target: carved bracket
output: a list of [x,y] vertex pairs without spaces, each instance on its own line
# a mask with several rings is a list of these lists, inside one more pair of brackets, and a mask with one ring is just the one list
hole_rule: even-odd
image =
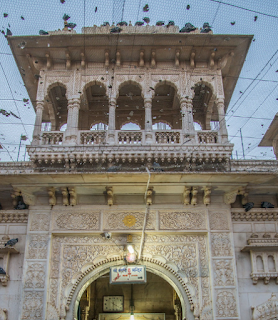
[[146,204],[148,205],[152,205],[153,201],[153,196],[154,192],[153,187],[149,187],[146,194]]
[[49,204],[52,206],[56,205],[56,200],[55,189],[56,188],[52,187],[48,189],[49,200]]
[[242,195],[242,204],[246,204],[248,202],[247,198],[248,194],[245,188],[246,187],[239,187],[239,188],[234,190],[230,192],[226,192],[224,195],[224,202],[227,204],[231,204],[235,202],[237,194],[238,195]]
[[8,313],[7,309],[4,309],[0,308],[0,319],[3,320],[8,320],[7,313]]
[[211,188],[209,187],[204,187],[204,193],[203,202],[205,205],[209,205],[211,202],[211,198],[210,196],[211,192]]
[[111,206],[113,205],[113,187],[106,187],[107,203],[110,207]]
[[267,320],[276,319],[278,316],[278,300],[275,294],[273,292],[270,299],[269,299],[265,302],[255,307],[252,307],[253,314],[252,315],[252,320]]

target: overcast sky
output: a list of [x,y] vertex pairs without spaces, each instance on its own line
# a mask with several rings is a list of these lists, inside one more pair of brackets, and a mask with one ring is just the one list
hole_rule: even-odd
[[[151,20],[151,24],[155,24],[159,20],[174,20],[176,25],[183,27],[186,22],[190,22],[197,27],[201,27],[204,22],[208,22],[212,25],[214,34],[249,34],[254,35],[245,63],[230,103],[226,117],[230,142],[235,144],[233,158],[243,159],[242,145],[240,134],[241,128],[245,157],[247,159],[275,159],[272,148],[257,147],[278,109],[278,0],[255,0],[229,0],[222,2],[214,0],[153,0],[149,1],[137,0],[116,1],[108,0],[86,0],[82,1],[68,0],[63,4],[58,0],[37,1],[25,0],[12,0],[6,1],[0,0],[1,7],[0,20],[2,29],[6,31],[7,26],[14,35],[37,35],[40,29],[48,31],[64,27],[62,17],[65,12],[72,18],[68,21],[77,23],[76,32],[80,33],[83,26],[101,25],[104,21],[118,22],[122,19],[134,23],[147,15]],[[29,98],[4,35],[0,34],[0,108],[12,113],[20,118],[19,120],[11,114],[7,117],[0,113],[0,142],[3,147],[0,151],[0,161],[17,161],[20,138],[21,134],[27,135],[31,140],[35,115],[31,103],[24,104],[23,99]],[[30,140],[23,141],[19,160],[24,160],[25,144],[29,144]],[[150,9],[148,13],[144,13],[142,9],[147,2]],[[5,19],[4,13],[9,14]],[[190,9],[186,8],[189,3]]]

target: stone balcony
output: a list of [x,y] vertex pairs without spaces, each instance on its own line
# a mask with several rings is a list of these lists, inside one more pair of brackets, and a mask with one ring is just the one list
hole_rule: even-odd
[[208,130],[196,131],[194,136],[187,135],[181,130],[158,130],[148,131],[144,130],[136,131],[114,130],[111,135],[111,131],[93,130],[79,130],[76,143],[68,142],[65,139],[65,133],[59,131],[41,132],[39,141],[34,141],[32,145],[28,147],[28,152],[31,160],[38,168],[48,166],[59,167],[63,167],[71,169],[89,166],[91,169],[103,166],[112,171],[126,166],[135,170],[142,166],[147,166],[152,167],[155,162],[157,166],[165,167],[166,170],[186,168],[190,170],[199,165],[204,164],[224,169],[231,156],[233,145],[228,143],[221,143],[221,137],[218,131]]

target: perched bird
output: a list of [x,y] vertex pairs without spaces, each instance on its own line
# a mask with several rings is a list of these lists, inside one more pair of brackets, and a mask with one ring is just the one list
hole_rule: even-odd
[[269,202],[264,201],[262,202],[261,203],[261,208],[274,208],[274,205]]
[[147,3],[143,8],[144,13],[145,12],[148,12],[149,10],[149,6]]
[[40,80],[38,79],[43,78],[38,74],[36,74],[34,75],[35,79]]
[[20,19],[25,20],[23,16],[20,17],[22,18]]
[[70,16],[66,14],[63,15],[63,20],[66,21],[70,19]]
[[137,21],[135,24],[135,26],[141,26],[145,23],[141,21]]
[[5,270],[1,267],[0,268],[0,274],[6,275],[6,274]]
[[95,14],[97,11],[97,7],[95,7]]
[[65,1],[66,0],[61,0],[59,1],[63,4]]
[[71,29],[74,29],[76,26],[76,24],[74,23],[67,23],[67,27]]
[[8,15],[9,14],[5,13],[3,14],[4,18],[8,17]]
[[162,172],[163,170],[160,165],[159,163],[155,162],[153,164],[153,170],[156,172]]
[[148,24],[149,22],[150,24],[150,18],[146,17],[145,16],[142,20]]
[[196,27],[194,26],[190,23],[186,23],[184,27],[178,32],[183,33],[185,33],[183,32],[189,33],[196,30]]
[[189,10],[190,9],[190,5],[187,5],[186,9]]
[[211,31],[211,25],[210,27],[209,22],[208,24],[207,22],[203,24],[203,28],[201,29],[201,33],[207,33]]
[[18,238],[14,238],[16,239],[11,239],[6,242],[8,243],[5,243],[5,247],[8,246],[12,247],[13,246],[18,242]]
[[163,26],[164,25],[164,21],[158,21],[157,23],[156,21],[156,26]]
[[104,26],[110,26],[109,22],[105,22],[101,25]]
[[242,206],[245,208],[245,212],[247,212],[253,208],[254,207],[254,203],[252,202],[248,202],[250,203],[246,203],[246,204]]
[[256,22],[258,17],[259,16],[254,16],[254,21]]
[[123,30],[122,29],[118,27],[113,27],[115,28],[111,28],[110,31],[112,33],[119,33]]
[[122,21],[120,22],[116,25],[123,26],[128,26],[127,22],[126,21]]
[[39,35],[48,35],[49,33],[43,30],[40,30],[39,33]]
[[11,30],[7,28],[6,36],[7,35],[8,36],[12,36],[12,34]]
[[170,20],[167,25],[167,29],[169,26],[174,26],[175,24],[175,22],[171,20]]
[[235,25],[235,21],[234,21],[230,23],[232,24],[230,25]]

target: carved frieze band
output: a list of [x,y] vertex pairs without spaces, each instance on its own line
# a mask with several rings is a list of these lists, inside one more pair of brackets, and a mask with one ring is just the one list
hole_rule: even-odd
[[172,230],[170,229],[179,230],[188,230],[190,229],[195,230],[199,230],[206,229],[206,221],[205,212],[201,211],[183,212],[185,211],[163,212],[159,211],[159,226],[160,230]]
[[95,212],[65,212],[65,211],[56,214],[53,229],[56,230],[99,230],[100,228],[100,213],[99,211]]
[[27,223],[28,221],[28,210],[23,210],[19,211],[15,210],[11,210],[9,211],[0,211],[0,223]]
[[271,209],[265,209],[253,208],[252,211],[245,212],[244,209],[232,209],[231,216],[233,221],[278,221],[278,210],[277,208]]

